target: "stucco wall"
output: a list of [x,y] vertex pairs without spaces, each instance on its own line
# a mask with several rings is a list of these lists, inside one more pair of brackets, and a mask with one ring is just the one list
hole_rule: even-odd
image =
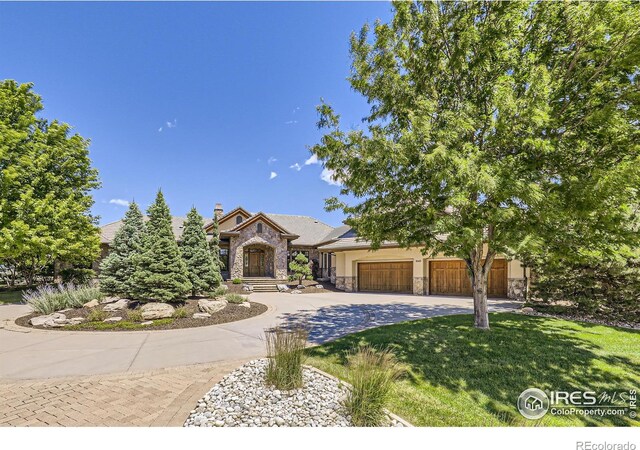
[[[336,288],[347,290],[357,288],[357,266],[358,262],[412,261],[413,269],[413,294],[418,295],[429,295],[429,270],[428,261],[434,260],[457,259],[441,255],[423,255],[420,248],[403,249],[399,248],[384,248],[375,251],[361,250],[352,250],[336,252],[335,262],[336,272]],[[508,297],[521,299],[523,295],[524,273],[519,260],[510,260],[508,264]]]

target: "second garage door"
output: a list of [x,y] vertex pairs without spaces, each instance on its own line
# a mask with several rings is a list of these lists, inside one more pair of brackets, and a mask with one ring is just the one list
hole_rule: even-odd
[[358,290],[365,292],[387,292],[412,293],[413,269],[413,264],[411,260],[404,262],[390,262],[358,263]]
[[[459,260],[449,260],[447,261],[430,261],[430,275],[429,279],[430,287],[430,294],[455,295],[472,296],[472,288],[465,261]],[[489,276],[488,283],[488,296],[493,297],[507,297],[507,264],[505,259],[497,259],[493,262]]]

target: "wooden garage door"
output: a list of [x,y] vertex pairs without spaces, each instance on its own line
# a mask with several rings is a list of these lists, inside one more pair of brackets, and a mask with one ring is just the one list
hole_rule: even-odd
[[366,292],[387,292],[412,293],[413,264],[411,260],[407,262],[390,262],[358,263],[358,290]]
[[[470,280],[465,262],[461,260],[451,260],[449,261],[430,261],[430,274],[429,281],[431,294],[454,295],[472,296],[472,289]],[[503,259],[496,259],[493,263],[489,276],[488,283],[488,296],[493,297],[507,297],[507,262]]]

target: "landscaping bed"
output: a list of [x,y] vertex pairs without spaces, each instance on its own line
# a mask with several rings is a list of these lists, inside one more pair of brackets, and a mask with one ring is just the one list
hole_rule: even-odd
[[[298,289],[299,285],[297,281],[289,281],[286,285],[288,290],[284,292],[299,294],[316,294],[326,292],[344,292],[338,290],[328,281],[324,282],[320,282],[315,280],[303,280],[302,284],[304,287],[304,289]],[[318,286],[323,286],[319,289]]]
[[577,305],[570,302],[554,302],[548,303],[530,300],[524,306],[532,309],[523,311],[528,314],[546,317],[555,317],[563,319],[580,321],[604,325],[636,329],[640,329],[640,306],[634,311],[628,312],[626,316],[621,318],[619,314],[611,314],[603,308],[593,313],[580,310]]
[[[264,380],[267,366],[267,359],[259,359],[247,363],[226,376],[209,391],[198,403],[196,409],[192,410],[184,425],[188,427],[268,427],[275,426],[306,427],[321,426],[342,427],[351,426],[351,417],[347,415],[343,403],[347,393],[347,387],[334,378],[307,367],[303,369],[303,387],[289,391],[279,390],[266,384]],[[387,416],[387,426],[405,426],[405,424],[392,416]]]
[[541,420],[528,420],[521,416],[516,407],[518,396],[526,389],[533,387],[545,390],[590,390],[598,393],[626,391],[640,387],[640,332],[632,330],[558,319],[509,313],[490,314],[491,329],[487,331],[474,329],[472,315],[447,316],[408,322],[366,330],[307,350],[308,363],[345,380],[347,354],[363,344],[379,348],[389,348],[407,368],[407,375],[395,382],[389,402],[390,409],[417,426],[637,426],[639,421],[628,416],[546,415]]
[[[227,303],[223,309],[212,313],[210,317],[202,318],[194,318],[193,315],[203,312],[198,308],[198,300],[214,300],[203,297],[189,299],[182,303],[173,303],[174,308],[181,311],[178,317],[170,317],[146,320],[141,320],[139,316],[140,303],[133,301],[129,302],[126,308],[114,311],[104,311],[110,303],[102,303],[94,307],[73,308],[59,311],[67,319],[85,319],[82,323],[72,324],[56,327],[34,326],[30,324],[30,319],[44,315],[36,312],[19,318],[14,322],[18,325],[32,328],[52,330],[73,331],[83,330],[90,331],[106,331],[165,330],[206,326],[237,321],[260,315],[268,309],[266,305],[255,302],[249,302],[250,307],[231,303]],[[103,321],[121,316],[121,321],[113,322],[107,322]],[[103,315],[99,321],[90,321],[91,317],[96,317]]]

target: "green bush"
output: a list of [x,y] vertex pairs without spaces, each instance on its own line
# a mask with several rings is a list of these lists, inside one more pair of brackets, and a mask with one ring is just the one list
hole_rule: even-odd
[[238,284],[242,284],[242,279],[240,278],[234,278],[232,281],[232,283],[238,285]]
[[132,322],[140,322],[144,321],[143,316],[142,318],[142,313],[140,310],[136,309],[137,310],[131,310],[127,312],[127,319]]
[[267,350],[268,363],[266,375],[266,382],[281,390],[288,390],[300,388],[303,382],[302,376],[304,353],[307,344],[308,332],[305,328],[300,327],[289,329],[278,327],[272,329],[265,330]]
[[227,294],[225,295],[225,299],[228,303],[235,304],[240,304],[245,302],[249,300],[244,296],[237,294],[230,293],[232,294]]
[[109,317],[108,313],[100,309],[93,309],[87,316],[87,321],[90,322],[101,322],[105,320],[105,319]]
[[592,316],[629,322],[640,322],[640,258],[621,258],[610,260],[593,258],[579,263],[563,258],[549,258],[537,262],[532,279],[532,298],[548,303],[571,302],[578,311]]
[[189,312],[188,312],[187,308],[183,307],[180,307],[176,308],[172,316],[174,318],[185,318],[189,316]]
[[95,279],[96,275],[95,271],[91,269],[83,268],[69,268],[61,270],[60,275],[63,283],[87,284],[88,283]]
[[55,286],[47,285],[41,286],[33,290],[28,290],[23,293],[23,300],[32,307],[34,311],[45,314],[49,314],[63,309],[72,308],[80,308],[86,303],[95,299],[99,300],[104,298],[104,294],[96,287],[88,285],[82,286],[77,286],[70,283]]
[[210,297],[215,298],[221,297],[227,294],[228,288],[225,286],[221,285],[211,292],[209,294]]
[[304,279],[312,276],[312,271],[309,265],[309,261],[307,257],[302,253],[298,253],[294,259],[294,260],[289,263],[289,269],[294,273],[295,277],[298,281],[298,284],[301,284]]
[[348,370],[347,377],[352,386],[345,402],[345,406],[354,426],[381,426],[385,418],[384,408],[395,380],[401,375],[402,369],[393,354],[388,351],[378,351],[370,347],[363,347],[348,357]]

